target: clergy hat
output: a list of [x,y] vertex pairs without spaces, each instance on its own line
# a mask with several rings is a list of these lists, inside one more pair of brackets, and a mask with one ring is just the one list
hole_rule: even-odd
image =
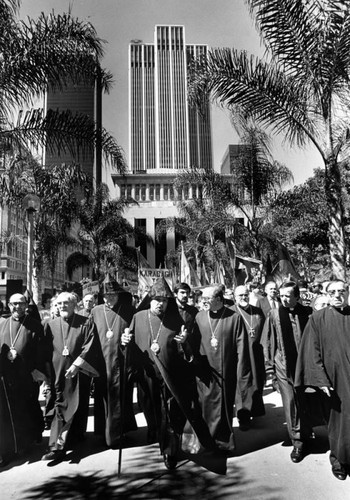
[[175,297],[174,296],[167,282],[162,275],[153,285],[148,293],[148,294],[151,299],[153,299],[156,297],[171,298]]
[[103,295],[112,294],[128,293],[117,281],[111,280],[109,281],[105,281],[103,284]]

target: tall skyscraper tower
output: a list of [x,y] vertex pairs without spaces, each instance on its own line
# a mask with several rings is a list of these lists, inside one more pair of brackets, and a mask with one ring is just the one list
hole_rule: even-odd
[[199,114],[196,109],[189,107],[187,99],[187,80],[189,66],[194,57],[206,55],[207,45],[185,45],[185,30],[183,26],[166,26],[156,25],[153,44],[145,44],[138,40],[131,41],[129,49],[129,120],[130,168],[133,173],[144,172],[148,173],[161,172],[168,173],[193,166],[212,168],[211,124],[209,106]]

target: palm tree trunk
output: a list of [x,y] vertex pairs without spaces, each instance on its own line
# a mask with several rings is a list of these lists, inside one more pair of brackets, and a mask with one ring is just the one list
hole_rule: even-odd
[[334,276],[339,279],[345,280],[346,276],[346,270],[345,266],[346,258],[346,252],[344,228],[343,224],[344,216],[344,211],[341,188],[341,181],[339,164],[337,163],[336,159],[327,159],[325,163],[326,169],[326,176],[325,183],[327,204],[329,211],[328,215],[329,225],[329,239],[331,263]]

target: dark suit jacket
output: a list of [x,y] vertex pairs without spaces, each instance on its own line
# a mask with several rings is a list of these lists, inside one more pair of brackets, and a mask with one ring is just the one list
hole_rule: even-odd
[[[271,306],[269,301],[267,297],[265,296],[266,297],[259,298],[256,306],[261,308],[266,318],[271,309]],[[278,298],[277,301],[278,302],[279,302]]]

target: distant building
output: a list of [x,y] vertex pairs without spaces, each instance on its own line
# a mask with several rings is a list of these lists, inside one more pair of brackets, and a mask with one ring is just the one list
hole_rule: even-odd
[[225,174],[234,174],[236,170],[238,161],[243,154],[246,150],[246,146],[241,144],[230,144],[227,148],[222,159],[220,169],[220,173]]
[[136,39],[129,44],[129,126],[130,168],[133,173],[144,172],[166,172],[189,168],[194,165],[206,168],[212,168],[212,153],[211,124],[209,103],[199,112],[194,108],[189,106],[187,96],[187,81],[189,67],[194,58],[207,56],[207,45],[186,45],[185,40],[185,26],[164,26],[156,25],[153,43],[143,43]]
[[[83,85],[74,85],[72,84],[63,89],[57,90],[48,90],[45,97],[45,113],[48,110],[69,111],[73,114],[82,114],[94,119],[96,118],[96,91],[93,86]],[[81,151],[81,155],[79,162],[84,172],[95,178],[96,175],[101,176],[101,165],[96,165],[94,153],[90,151]],[[72,157],[68,151],[59,150],[53,151],[44,150],[43,162],[45,166],[58,165],[72,162]]]
[[194,58],[207,56],[207,45],[186,45],[184,26],[170,26],[156,25],[153,43],[144,43],[139,40],[132,40],[129,47],[129,158],[130,172],[126,176],[112,175],[116,190],[117,197],[133,197],[140,205],[128,209],[124,216],[135,226],[141,226],[155,240],[155,246],[142,247],[141,251],[152,267],[165,266],[164,257],[170,251],[175,249],[177,244],[176,235],[169,230],[162,241],[156,241],[155,236],[157,226],[161,220],[178,215],[175,199],[190,199],[195,196],[201,196],[201,186],[189,186],[180,193],[174,189],[174,179],[179,171],[196,166],[208,169],[213,168],[210,105],[206,104],[200,113],[188,104],[187,81],[189,68]]

